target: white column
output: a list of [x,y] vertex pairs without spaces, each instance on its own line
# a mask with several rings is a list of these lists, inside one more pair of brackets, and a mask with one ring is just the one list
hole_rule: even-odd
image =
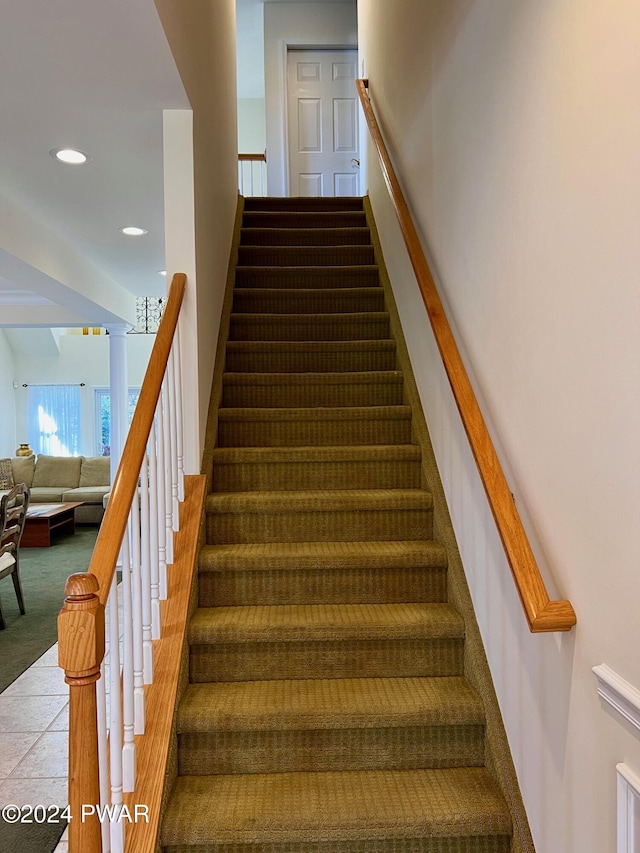
[[131,326],[124,324],[111,324],[106,327],[109,334],[110,403],[110,455],[111,477],[112,483],[122,454],[128,428],[128,388],[127,365],[127,348],[126,335]]

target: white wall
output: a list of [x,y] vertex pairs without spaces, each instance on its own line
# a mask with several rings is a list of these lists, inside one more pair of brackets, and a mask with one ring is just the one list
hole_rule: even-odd
[[[0,455],[13,455],[18,443],[27,440],[27,389],[23,388],[23,384],[66,384],[85,383],[81,390],[81,425],[80,454],[90,456],[95,454],[96,419],[95,414],[95,389],[109,387],[109,337],[105,335],[62,335],[59,340],[60,352],[59,357],[33,358],[15,358],[13,374],[19,388],[11,393],[15,399],[15,427],[16,439],[0,445]],[[155,341],[155,335],[126,335],[128,383],[129,387],[141,387],[151,350]],[[0,332],[0,340],[4,337]]]
[[236,0],[237,36],[237,52],[238,140],[238,152],[243,153],[262,153],[266,147],[264,44],[264,3],[260,0]]
[[199,443],[195,455],[200,460],[204,442],[218,332],[229,262],[229,255],[238,200],[237,167],[237,126],[235,49],[236,37],[235,0],[188,0],[154,0],[193,111],[193,154],[195,203],[196,287],[191,296],[189,327],[195,332],[188,342],[193,346],[193,361],[183,369],[197,371],[198,411],[188,415],[189,420],[196,420]]
[[604,661],[626,679],[640,687],[640,524],[640,381],[640,310],[638,221],[640,128],[637,94],[640,87],[640,6],[631,0],[617,2],[615,13],[596,0],[477,1],[396,0],[391,4],[359,0],[360,44],[373,97],[462,349],[551,594],[572,600],[579,624],[570,635],[530,636],[438,357],[379,172],[370,153],[371,196],[497,690],[538,853],[612,853],[615,849],[615,764],[621,761],[640,772],[639,737],[599,703],[591,667]]
[[353,46],[357,44],[357,8],[354,2],[335,3],[291,2],[267,2],[265,6],[265,66],[267,157],[267,178],[269,194],[277,196],[286,195],[288,177],[286,134],[286,56],[287,46]]
[[15,378],[15,369],[13,353],[9,345],[4,331],[0,328],[0,362],[4,368],[0,372],[0,457],[13,456],[17,446],[16,437],[15,408],[15,392],[13,386]]

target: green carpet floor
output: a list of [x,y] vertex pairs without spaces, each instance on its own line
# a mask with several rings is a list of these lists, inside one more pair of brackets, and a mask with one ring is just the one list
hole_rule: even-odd
[[24,616],[19,613],[11,578],[0,580],[0,591],[7,628],[0,632],[0,693],[57,641],[57,617],[63,602],[65,581],[70,574],[87,571],[99,527],[91,525],[78,525],[75,535],[55,537],[50,548],[22,548],[20,554],[20,569],[26,612]]
[[416,434],[417,413],[407,394],[407,376],[391,329],[389,309],[362,199],[248,199],[245,205],[219,405],[209,429],[212,489],[206,500],[206,544],[200,553],[198,604],[188,627],[189,680],[177,713],[177,776],[163,819],[161,843],[165,853],[514,853],[512,816],[501,786],[487,764],[486,715],[483,700],[467,678],[466,621],[449,599],[447,550],[434,537],[434,507]]

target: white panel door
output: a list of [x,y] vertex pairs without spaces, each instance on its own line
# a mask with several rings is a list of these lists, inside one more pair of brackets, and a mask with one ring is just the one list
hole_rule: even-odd
[[358,110],[355,84],[357,69],[357,52],[353,50],[289,50],[288,55],[288,123],[289,162],[289,193],[293,196],[359,196]]

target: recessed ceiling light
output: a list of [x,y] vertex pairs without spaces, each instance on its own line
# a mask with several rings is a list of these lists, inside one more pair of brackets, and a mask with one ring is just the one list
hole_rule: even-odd
[[148,233],[147,229],[142,228],[135,226],[126,226],[119,228],[120,232],[128,236],[140,236],[144,235]]
[[167,270],[159,270],[158,272],[161,276],[166,277],[167,275]]
[[81,165],[86,163],[90,158],[84,153],[78,150],[69,148],[62,149],[54,149],[49,153],[57,160],[66,164],[75,165]]

